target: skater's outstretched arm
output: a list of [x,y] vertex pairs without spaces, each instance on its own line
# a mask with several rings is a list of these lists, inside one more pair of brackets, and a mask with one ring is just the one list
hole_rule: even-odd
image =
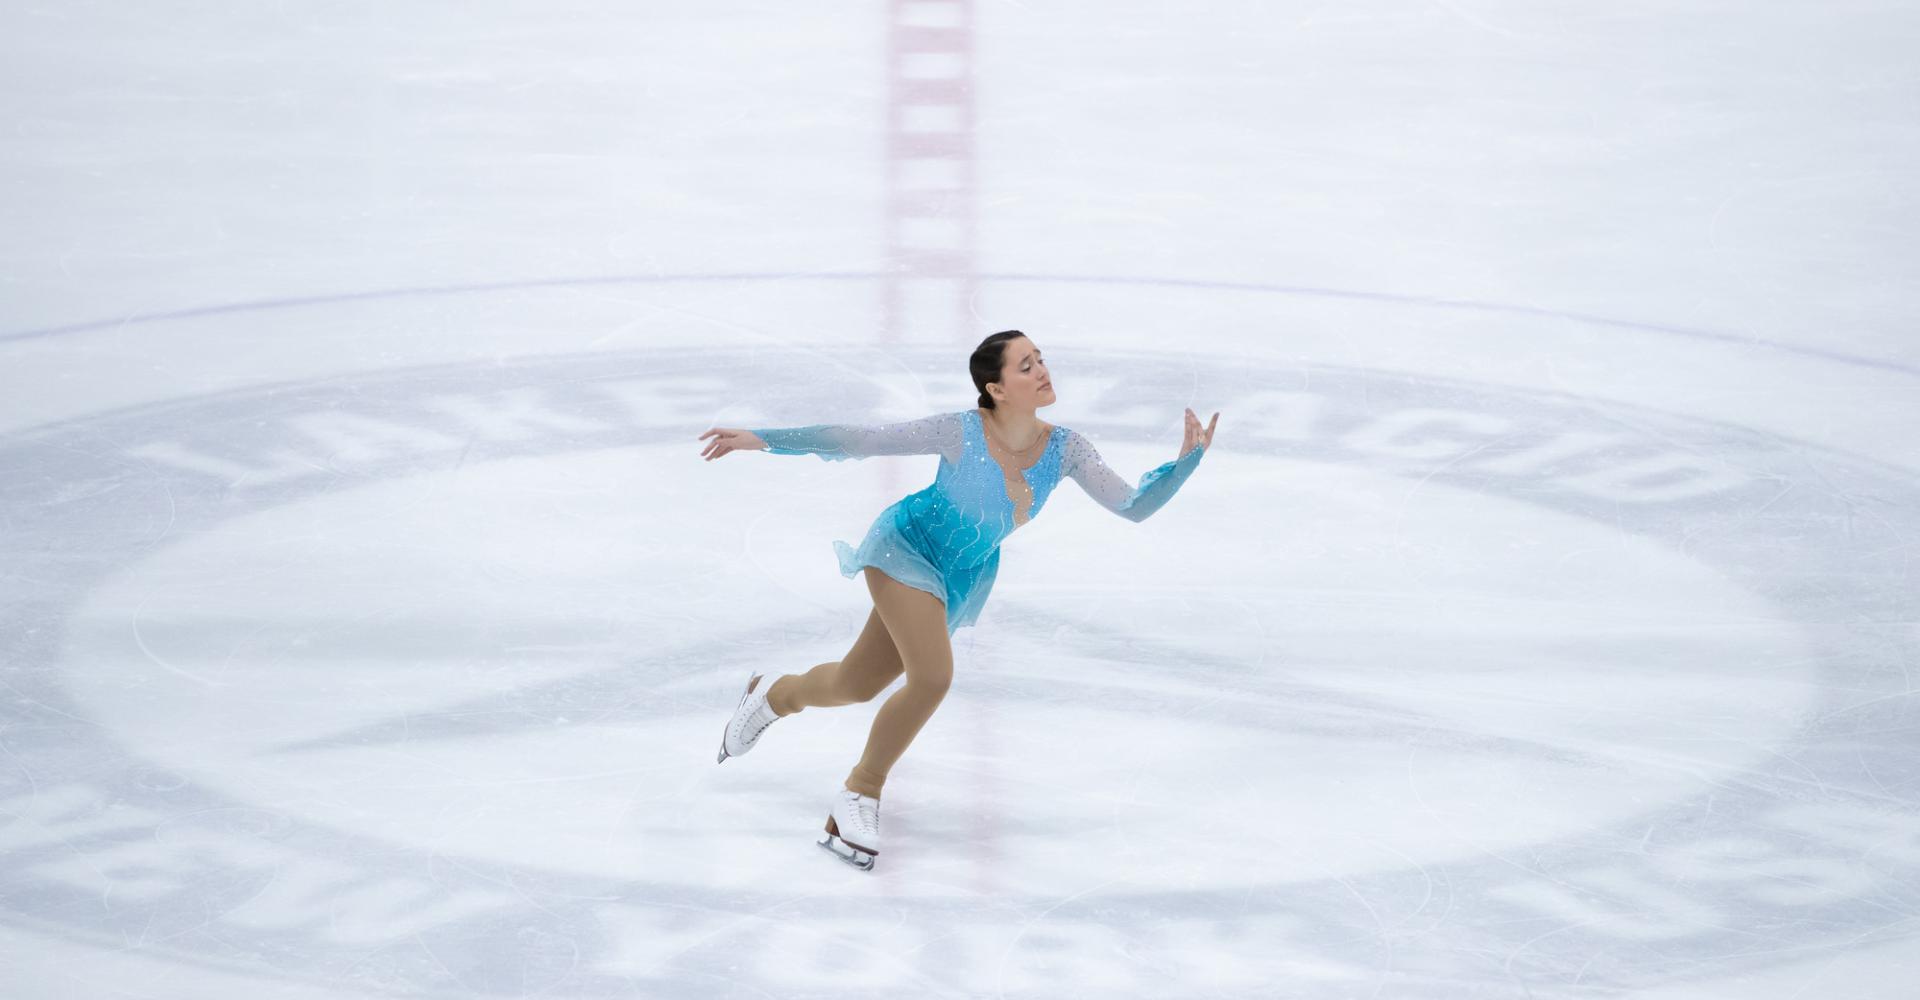
[[1092,443],[1076,431],[1069,431],[1063,462],[1063,471],[1100,505],[1120,516],[1136,522],[1143,521],[1169,501],[1199,463],[1211,438],[1219,414],[1205,430],[1199,430],[1197,417],[1189,409],[1186,441],[1181,456],[1144,474],[1137,487],[1132,487],[1103,461]]
[[813,454],[825,460],[845,460],[887,455],[940,454],[957,463],[964,446],[963,413],[955,412],[938,414],[913,420],[882,425],[822,424],[785,428],[759,428],[743,431],[711,430],[725,440],[732,436],[731,449],[750,450],[761,449],[776,454],[800,455]]

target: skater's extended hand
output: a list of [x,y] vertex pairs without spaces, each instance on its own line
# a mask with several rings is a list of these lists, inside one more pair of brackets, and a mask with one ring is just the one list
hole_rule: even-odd
[[700,440],[714,435],[714,440],[705,446],[702,454],[704,459],[710,461],[735,450],[765,450],[767,443],[749,430],[722,428],[711,428],[700,436]]
[[1202,430],[1198,417],[1191,408],[1186,408],[1185,438],[1179,456],[1183,457],[1198,444],[1211,445],[1215,428],[1220,413],[1215,412],[1209,424]]

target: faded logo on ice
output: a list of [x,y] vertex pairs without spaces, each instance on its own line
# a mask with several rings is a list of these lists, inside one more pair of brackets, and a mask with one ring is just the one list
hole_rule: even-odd
[[[1336,464],[1535,505],[1679,548],[1795,617],[1846,702],[1813,706],[1765,780],[1716,788],[1694,802],[1660,802],[1659,823],[1630,813],[1516,852],[1330,878],[1193,890],[1119,887],[1081,899],[999,897],[1029,927],[1010,939],[977,898],[889,900],[886,920],[863,916],[859,899],[809,898],[810,921],[741,921],[736,892],[688,879],[596,874],[538,854],[503,859],[448,852],[434,831],[397,832],[350,808],[321,823],[291,803],[297,790],[260,802],[193,778],[91,724],[69,681],[72,610],[113,574],[235,519],[365,488],[396,476],[666,441],[695,452],[694,435],[752,385],[830,386],[808,357],[708,352],[551,357],[514,364],[376,372],[143,407],[0,440],[0,495],[8,521],[0,644],[9,671],[0,795],[1,914],[119,950],[129,943],[183,960],[395,993],[629,995],[637,983],[703,993],[708,981],[683,963],[748,938],[786,954],[831,953],[819,968],[783,969],[790,983],[817,976],[854,991],[900,981],[901,962],[934,983],[946,968],[1000,966],[1002,991],[1132,987],[1121,952],[1217,992],[1264,992],[1273,981],[1351,983],[1490,975],[1460,965],[1477,954],[1509,976],[1547,987],[1555,970],[1579,968],[1582,988],[1630,988],[1895,937],[1920,899],[1920,821],[1911,771],[1911,707],[1900,672],[1915,663],[1910,539],[1920,533],[1920,486],[1900,471],[1747,430],[1613,404],[1439,379],[1334,368],[1271,368],[1182,357],[1174,385],[1158,355],[1103,353],[1102,372],[1074,378],[1086,433],[1120,443],[1161,425],[1137,401],[1182,397],[1196,378],[1224,420],[1217,466],[1244,455]],[[262,776],[296,774],[322,752],[374,752],[418,741],[538,739],[589,709],[635,725],[688,710],[647,701],[643,686],[706,675],[713,660],[696,649],[657,649],[668,669],[636,679],[629,667],[572,676],[565,685],[513,676],[398,710],[369,690],[299,689],[339,721],[321,738],[290,742],[247,732],[246,702],[222,708],[221,681],[167,658],[152,636],[127,634],[158,666],[205,688],[204,700],[154,708],[181,725],[231,728]],[[896,402],[820,389],[816,412],[873,422],[902,414]],[[905,355],[944,400],[971,394],[938,381],[949,357]],[[1124,657],[1125,637],[1085,634],[1108,658]],[[232,657],[259,657],[234,622]],[[715,700],[707,728],[716,732],[728,705]],[[1720,665],[1724,684],[1740,685],[1738,665]]]

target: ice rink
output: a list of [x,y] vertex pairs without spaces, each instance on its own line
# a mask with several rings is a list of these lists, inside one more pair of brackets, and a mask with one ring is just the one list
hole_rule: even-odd
[[[0,22],[0,997],[53,998],[1298,998],[1302,1000],[1909,1000],[1920,964],[1920,6],[1869,2],[1352,2],[351,3],[4,3]],[[973,406],[966,357],[985,334],[1021,328],[1045,351],[1060,400],[1039,417],[1083,432],[1129,482],[1177,453],[1185,407],[1221,417],[1205,461],[1168,506],[1136,525],[1067,484],[1012,540],[980,622],[955,634],[953,689],[887,781],[879,866],[858,873],[815,847],[831,797],[858,756],[879,701],[783,719],[751,755],[715,766],[715,745],[748,673],[796,673],[844,655],[873,606],[830,549],[934,476],[934,457],[700,456],[705,429],[887,422]]]

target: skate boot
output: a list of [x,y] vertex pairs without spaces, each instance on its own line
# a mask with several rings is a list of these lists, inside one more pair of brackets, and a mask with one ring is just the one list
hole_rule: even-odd
[[725,727],[716,763],[723,762],[730,757],[743,755],[753,748],[765,730],[779,717],[768,703],[768,697],[773,681],[764,679],[764,675],[754,675],[750,679],[733,716]]
[[836,796],[825,826],[826,836],[817,844],[849,864],[863,871],[872,871],[879,845],[879,799],[861,794],[843,787]]

